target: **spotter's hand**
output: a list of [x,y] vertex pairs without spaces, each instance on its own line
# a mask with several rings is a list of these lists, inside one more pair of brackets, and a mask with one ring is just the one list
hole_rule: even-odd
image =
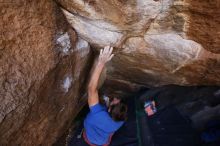
[[101,49],[100,52],[98,61],[100,64],[104,64],[111,60],[113,58],[114,54],[112,54],[113,48],[114,47],[106,46],[103,48],[105,49]]

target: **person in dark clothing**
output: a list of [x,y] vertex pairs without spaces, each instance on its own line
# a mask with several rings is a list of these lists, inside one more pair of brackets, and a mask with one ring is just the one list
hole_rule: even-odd
[[91,146],[106,146],[110,144],[111,138],[114,133],[115,132],[121,127],[126,119],[127,107],[125,103],[121,102],[121,100],[116,98],[113,98],[106,106],[101,104],[100,104],[97,86],[98,86],[98,82],[102,71],[105,66],[106,63],[111,60],[114,55],[113,53],[112,55],[113,48],[109,46],[107,46],[100,50],[100,52],[99,57],[91,76],[88,87],[88,102],[90,110],[90,111],[87,115],[84,121],[84,130],[83,135],[85,142]]

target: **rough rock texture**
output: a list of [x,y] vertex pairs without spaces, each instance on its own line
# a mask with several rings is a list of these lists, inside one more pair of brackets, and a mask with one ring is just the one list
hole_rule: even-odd
[[[67,130],[71,122],[85,103],[84,92],[88,74],[93,58],[90,49],[90,44],[95,51],[106,45],[111,45],[115,47],[115,56],[113,60],[108,66],[108,72],[105,71],[104,76],[107,79],[102,90],[116,95],[129,94],[136,91],[143,86],[151,87],[170,84],[185,85],[220,85],[220,10],[220,4],[219,0],[128,0],[56,0],[60,7],[54,1],[48,0],[29,1],[23,0],[0,0],[0,124],[0,145],[51,145]],[[206,111],[202,111],[191,118],[199,120],[204,113],[219,113],[219,105]],[[68,25],[71,24],[75,31]]]
[[84,90],[83,88],[89,67],[90,55],[91,54],[89,44],[81,38],[77,38],[76,34],[66,21],[64,16],[58,6],[52,1],[45,0],[33,1],[11,1],[4,0],[0,2],[0,93],[0,145],[21,145],[25,146],[44,145],[50,145],[67,130],[72,120],[83,106],[85,102],[85,98],[81,98]]
[[189,4],[188,6],[190,19],[189,24],[189,30],[187,31],[187,35],[192,39],[200,43],[201,44],[208,50],[215,53],[220,53],[220,10],[219,12],[220,6],[220,1],[218,0],[207,1],[193,0],[186,0]]
[[161,1],[153,0],[76,0],[57,0],[61,5],[63,11],[68,21],[77,32],[79,36],[88,41],[94,48],[98,49],[106,45],[110,45],[115,46],[115,56],[112,63],[109,65],[107,79],[110,81],[117,83],[121,82],[132,85],[135,84],[140,85],[144,85],[149,87],[169,84],[188,85],[220,85],[220,34],[220,5],[219,0],[206,1],[196,0],[159,0]]

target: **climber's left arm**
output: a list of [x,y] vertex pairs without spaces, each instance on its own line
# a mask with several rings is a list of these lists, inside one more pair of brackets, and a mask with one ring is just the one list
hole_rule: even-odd
[[111,60],[114,55],[113,53],[112,55],[113,48],[109,46],[104,47],[106,48],[100,50],[100,52],[99,56],[98,61],[93,72],[92,73],[89,83],[88,88],[88,102],[89,106],[92,106],[98,103],[99,103],[98,88],[97,90],[98,84],[98,82],[103,69],[106,63]]

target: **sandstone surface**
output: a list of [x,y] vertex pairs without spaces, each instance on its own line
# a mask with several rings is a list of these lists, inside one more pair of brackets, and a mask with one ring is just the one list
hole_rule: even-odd
[[189,0],[184,1],[182,0],[124,0],[84,0],[86,1],[74,0],[67,1],[63,0],[57,0],[61,5],[63,11],[68,21],[76,31],[78,35],[86,40],[97,50],[106,45],[111,45],[115,47],[115,56],[112,63],[109,65],[107,78],[109,81],[130,83],[130,85],[134,84],[142,85],[150,87],[170,84],[185,85],[220,85],[220,37],[220,10],[220,4],[218,0],[209,1]]
[[69,127],[72,120],[83,106],[86,100],[82,97],[84,93],[84,86],[90,59],[90,46],[85,40],[78,38],[74,30],[70,27],[58,6],[52,1],[43,0],[37,1],[24,1],[1,1],[0,4],[0,90],[0,145],[21,145],[25,146],[44,145],[50,145],[56,141]]
[[[85,93],[86,82],[95,56],[101,47],[108,45],[115,46],[114,52],[115,56],[103,73],[102,82],[106,80],[102,89],[106,94],[130,96],[143,87],[154,87],[171,84],[188,86],[197,85],[220,85],[220,4],[219,0],[121,0],[56,0],[52,1],[44,0],[35,1],[15,0],[1,0],[0,5],[0,127],[0,145],[52,145],[70,126],[71,122],[86,102]],[[202,115],[206,113],[212,116],[219,113],[219,102],[216,95],[208,105],[208,109],[199,108],[191,117],[195,122],[201,120],[206,121],[211,118],[202,119]],[[188,103],[181,107],[187,114]],[[210,99],[204,98],[204,102]],[[220,94],[217,90],[215,94]],[[211,104],[215,101],[216,105]]]

